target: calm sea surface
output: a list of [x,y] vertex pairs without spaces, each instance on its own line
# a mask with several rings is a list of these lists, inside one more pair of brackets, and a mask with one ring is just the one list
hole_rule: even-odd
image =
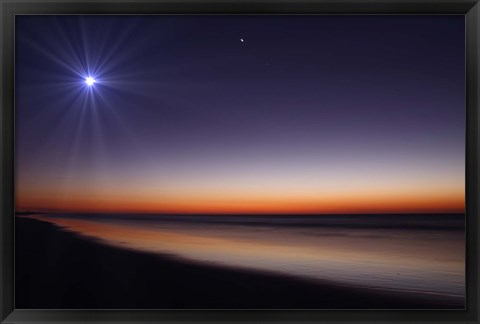
[[72,215],[57,215],[35,215],[33,218],[53,223],[65,230],[114,246],[175,256],[198,262],[250,269],[271,271],[300,277],[311,280],[329,280],[341,284],[382,289],[415,292],[463,298],[465,287],[465,250],[464,215],[330,215],[308,216],[295,215],[283,216],[239,216],[223,215],[208,216],[190,215],[100,215],[94,214]]

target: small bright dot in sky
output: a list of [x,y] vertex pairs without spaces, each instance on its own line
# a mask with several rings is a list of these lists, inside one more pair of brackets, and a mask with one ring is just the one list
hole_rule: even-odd
[[85,82],[88,86],[92,86],[96,81],[94,78],[89,76],[89,78],[88,76],[85,80]]
[[244,42],[244,39],[243,38],[239,39],[242,41],[240,42]]

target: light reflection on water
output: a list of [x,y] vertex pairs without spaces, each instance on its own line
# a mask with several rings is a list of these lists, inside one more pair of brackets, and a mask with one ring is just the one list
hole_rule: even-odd
[[272,216],[165,216],[106,215],[41,215],[32,217],[53,223],[66,230],[99,240],[114,246],[151,252],[172,254],[195,261],[245,268],[278,272],[314,280],[331,280],[337,283],[403,291],[417,291],[463,297],[465,286],[465,260],[464,220],[462,215],[407,215],[347,216],[300,216],[296,217]]

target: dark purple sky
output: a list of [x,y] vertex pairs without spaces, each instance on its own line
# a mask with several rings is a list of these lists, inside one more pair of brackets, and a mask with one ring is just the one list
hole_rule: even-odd
[[[16,162],[18,205],[31,208],[74,209],[81,203],[94,206],[122,201],[135,205],[159,206],[159,210],[175,210],[180,201],[187,200],[200,206],[214,206],[230,210],[293,199],[290,206],[301,204],[322,207],[328,202],[345,200],[360,201],[363,194],[387,193],[384,199],[424,195],[425,200],[463,199],[464,173],[464,16],[179,16],[16,16]],[[98,80],[93,87],[86,87],[84,80],[89,74]]]

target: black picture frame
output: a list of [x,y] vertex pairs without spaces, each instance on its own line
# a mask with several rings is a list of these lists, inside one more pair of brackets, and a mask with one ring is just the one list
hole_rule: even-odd
[[[69,323],[73,322],[88,323],[132,323],[155,322],[169,323],[190,322],[204,323],[221,322],[244,322],[249,323],[270,322],[293,323],[345,323],[364,322],[387,323],[479,323],[480,286],[478,278],[480,258],[478,252],[480,227],[478,222],[480,194],[478,189],[480,180],[479,173],[480,136],[479,121],[479,95],[480,5],[478,0],[248,0],[116,0],[79,0],[75,1],[59,0],[0,0],[1,22],[1,116],[0,166],[1,170],[0,267],[0,323]],[[466,197],[467,273],[466,310],[173,310],[19,310],[14,308],[14,17],[20,14],[175,14],[191,14],[460,14],[466,16]]]

